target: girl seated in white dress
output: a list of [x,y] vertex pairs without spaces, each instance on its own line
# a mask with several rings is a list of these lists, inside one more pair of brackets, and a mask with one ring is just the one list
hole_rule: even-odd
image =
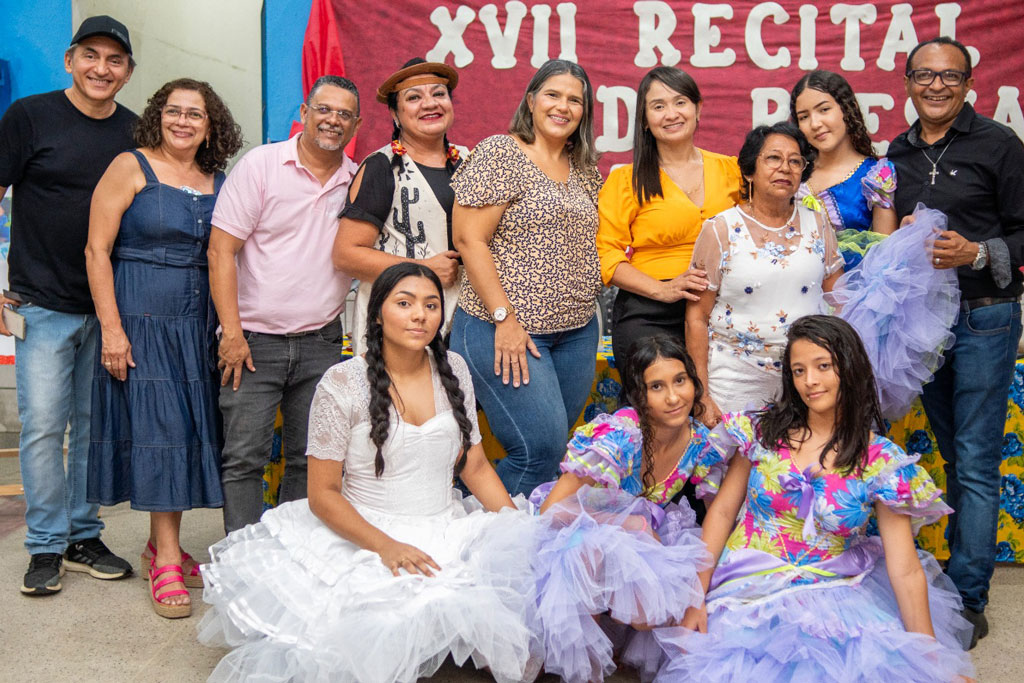
[[[211,676],[211,680],[308,681],[411,681],[433,674],[449,654],[460,664],[470,657],[499,681],[533,679],[541,661],[526,621],[530,605],[530,517],[516,509],[480,446],[473,389],[464,359],[445,349],[439,333],[444,307],[442,288],[435,274],[423,265],[402,262],[385,270],[375,282],[368,304],[367,354],[332,367],[319,383],[310,411],[308,499],[288,503],[266,513],[260,523],[235,532],[211,548],[212,563],[203,567],[206,584],[204,599],[213,606],[200,625],[200,639],[207,644],[233,647]],[[451,485],[457,474],[476,497],[464,502]]]

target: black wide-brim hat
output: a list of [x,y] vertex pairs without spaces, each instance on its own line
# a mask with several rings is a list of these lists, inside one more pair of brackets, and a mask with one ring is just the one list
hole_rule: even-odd
[[437,82],[438,76],[446,84],[449,92],[454,90],[458,82],[458,72],[447,64],[435,62],[428,62],[420,58],[411,59],[399,70],[390,75],[377,90],[376,99],[382,103],[386,103],[388,94],[418,85]]

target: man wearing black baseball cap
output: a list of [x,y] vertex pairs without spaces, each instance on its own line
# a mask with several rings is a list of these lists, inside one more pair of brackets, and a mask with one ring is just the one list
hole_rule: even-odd
[[[98,518],[98,506],[86,502],[91,386],[99,335],[86,273],[84,256],[92,191],[114,156],[133,147],[132,128],[138,116],[113,100],[132,74],[134,64],[128,31],[123,24],[107,16],[94,16],[83,21],[64,56],[64,66],[72,81],[69,88],[22,98],[12,103],[0,122],[0,196],[13,185],[9,263],[10,296],[0,296],[0,305],[15,307],[25,318],[24,338],[16,338],[16,379],[21,430],[20,461],[26,504],[26,544],[31,560],[20,590],[26,595],[47,595],[60,591],[64,569],[86,572],[98,579],[115,579],[131,575],[131,565],[108,550],[99,537],[103,524]],[[70,425],[66,470],[62,453],[65,430]],[[0,320],[0,334],[11,334]]]

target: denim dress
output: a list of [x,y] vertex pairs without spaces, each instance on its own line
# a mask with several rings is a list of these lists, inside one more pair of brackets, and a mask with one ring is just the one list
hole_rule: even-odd
[[147,182],[124,213],[112,256],[115,297],[136,368],[129,367],[126,381],[115,380],[98,361],[93,381],[88,482],[88,500],[110,506],[129,499],[132,508],[149,511],[176,511],[199,507],[221,507],[223,502],[220,478],[221,433],[215,341],[216,317],[211,302],[206,255],[214,203],[225,176],[216,174],[214,194],[198,195],[159,182],[144,155],[134,150]]

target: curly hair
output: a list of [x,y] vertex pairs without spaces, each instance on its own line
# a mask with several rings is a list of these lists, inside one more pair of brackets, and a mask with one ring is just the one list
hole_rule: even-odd
[[[774,134],[782,135],[793,139],[798,145],[800,153],[807,162],[799,182],[805,182],[811,175],[817,154],[814,148],[795,124],[788,121],[781,121],[770,125],[760,125],[751,130],[746,136],[742,146],[737,156],[738,165],[743,178],[747,179],[755,174],[757,161],[768,137]],[[740,183],[740,196],[742,200],[747,201],[751,200],[751,189],[748,179],[748,184]]]
[[[440,309],[444,311],[444,292],[436,273],[419,263],[403,262],[386,268],[374,281],[368,302],[366,339],[367,347],[365,358],[367,365],[367,377],[370,388],[370,438],[376,448],[375,463],[375,473],[378,478],[383,474],[385,467],[383,449],[389,434],[391,409],[394,404],[390,391],[392,382],[383,357],[384,338],[381,313],[384,302],[400,281],[408,277],[422,277],[431,281],[437,289],[440,300]],[[472,425],[465,407],[465,396],[450,366],[439,326],[429,345],[440,379],[461,435],[461,451],[453,472],[458,475],[465,464],[469,448]]]
[[149,98],[145,109],[136,124],[134,132],[134,142],[139,147],[157,148],[162,143],[162,111],[171,93],[177,90],[196,91],[203,97],[209,122],[209,141],[204,141],[196,152],[195,161],[203,172],[209,174],[224,170],[229,159],[242,147],[243,139],[240,126],[235,122],[229,109],[208,83],[188,78],[181,78],[166,83]]
[[832,96],[843,112],[843,119],[846,131],[856,152],[866,157],[876,158],[862,113],[851,86],[845,78],[838,74],[825,70],[815,70],[803,76],[792,89],[790,96],[790,106],[791,120],[799,126],[796,110],[796,98],[807,88]]
[[654,429],[650,419],[647,401],[647,388],[644,378],[645,371],[658,360],[675,359],[683,363],[688,377],[694,386],[694,397],[690,413],[691,417],[698,420],[703,414],[703,406],[701,402],[704,394],[704,388],[697,374],[695,364],[682,343],[678,338],[665,334],[658,334],[651,337],[639,339],[630,345],[622,379],[623,388],[622,395],[626,404],[633,407],[639,414],[643,457],[643,467],[641,479],[645,495],[657,485],[654,475]]
[[782,361],[782,393],[777,402],[760,412],[760,442],[766,449],[775,450],[782,445],[793,449],[794,432],[805,437],[809,434],[808,409],[797,391],[790,366],[792,344],[798,340],[806,340],[828,351],[839,379],[839,394],[837,400],[837,416],[832,435],[819,456],[819,463],[824,467],[826,454],[835,449],[837,453],[833,468],[845,474],[860,473],[865,463],[872,430],[885,433],[885,424],[881,411],[872,367],[860,337],[850,324],[835,316],[811,315],[797,319],[787,331],[787,344]]

